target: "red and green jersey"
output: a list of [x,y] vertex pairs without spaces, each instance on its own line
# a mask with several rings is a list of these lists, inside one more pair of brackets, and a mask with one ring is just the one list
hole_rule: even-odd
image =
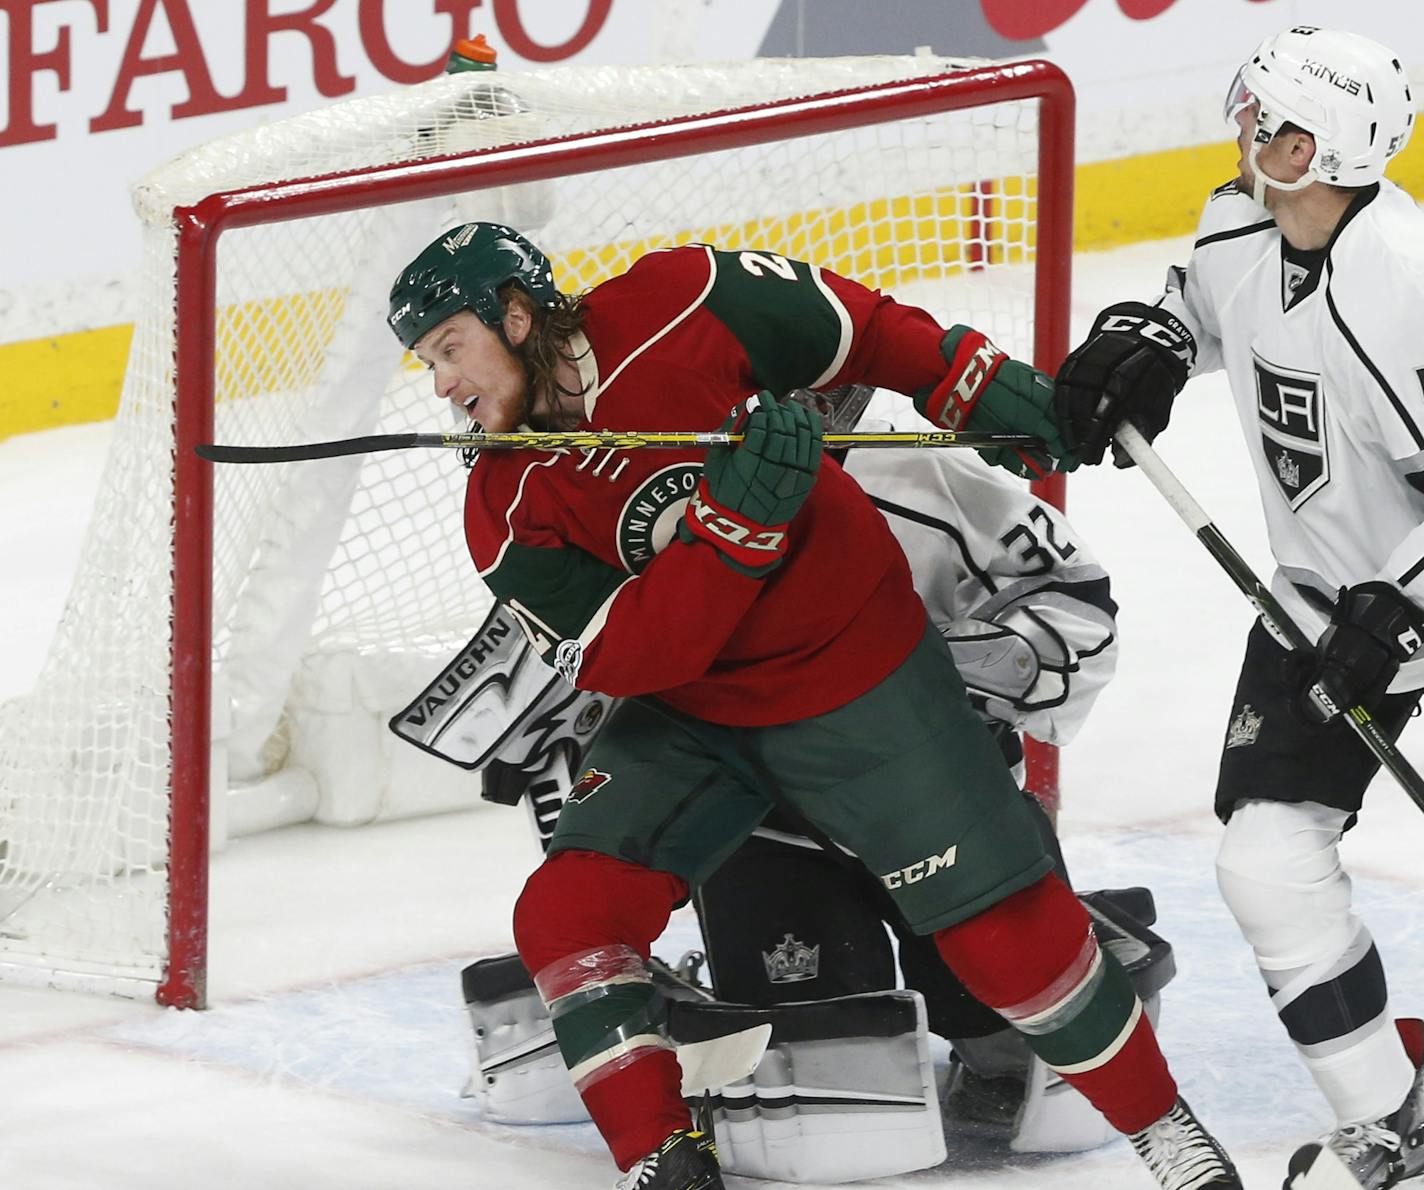
[[[726,565],[706,541],[681,542],[675,528],[700,475],[702,451],[643,449],[624,451],[484,452],[470,471],[465,512],[468,545],[481,576],[522,623],[542,655],[577,686],[619,696],[650,694],[697,718],[730,725],[766,725],[802,719],[840,707],[878,683],[908,655],[924,630],[925,615],[903,554],[878,510],[834,461],[824,461],[814,490],[789,528],[789,552],[783,564],[766,579],[747,578]],[[587,295],[584,334],[573,343],[586,389],[583,429],[716,430],[736,404],[756,391],[862,382],[909,393],[942,378],[941,329],[930,316],[835,274],[767,252],[724,252],[694,245],[653,253]]]

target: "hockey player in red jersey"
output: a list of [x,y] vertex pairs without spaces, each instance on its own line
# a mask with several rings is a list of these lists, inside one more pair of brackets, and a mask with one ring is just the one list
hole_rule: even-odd
[[1264,41],[1238,71],[1223,113],[1239,137],[1240,176],[1211,193],[1188,266],[1170,270],[1166,291],[1151,304],[1127,301],[1107,308],[1058,374],[1058,404],[1068,440],[1095,462],[1125,419],[1151,438],[1166,425],[1172,401],[1191,375],[1225,369],[1252,459],[1277,567],[1271,592],[1317,645],[1288,655],[1257,622],[1248,638],[1222,755],[1214,807],[1227,826],[1216,863],[1220,890],[1252,949],[1274,1008],[1338,1120],[1327,1139],[1301,1147],[1290,1162],[1286,1185],[1324,1186],[1333,1171],[1370,1190],[1424,1173],[1424,1084],[1417,1021],[1395,1023],[1382,964],[1368,927],[1356,916],[1338,849],[1380,764],[1339,718],[1330,723],[1306,692],[1322,681],[1342,708],[1362,704],[1385,732],[1396,736],[1420,700],[1424,663],[1417,651],[1424,629],[1424,361],[1417,314],[1424,285],[1424,212],[1382,173],[1412,135],[1415,101],[1397,54],[1352,33],[1297,26]]
[[[789,806],[878,875],[912,929],[928,936],[966,986],[1025,1035],[1029,1045],[1127,1135],[1162,1187],[1240,1187],[1231,1162],[1183,1103],[1124,970],[1098,946],[1083,907],[1059,878],[995,744],[972,707],[942,637],[928,623],[903,553],[870,500],[833,460],[821,460],[819,419],[776,396],[797,387],[869,383],[914,396],[918,408],[944,427],[1037,433],[1056,457],[1068,455],[1048,415],[1052,384],[965,326],[945,331],[926,314],[827,271],[765,251],[724,252],[699,244],[654,253],[579,299],[558,292],[544,254],[509,227],[467,223],[431,244],[396,279],[389,308],[392,330],[432,371],[436,392],[487,429],[741,430],[743,442],[706,451],[484,452],[471,466],[465,514],[467,542],[480,576],[520,621],[535,648],[573,684],[627,700],[597,740],[563,811],[547,858],[528,880],[514,912],[515,943],[548,1008],[569,1073],[631,1188],[698,1190],[722,1185],[711,1138],[694,1129],[645,960],[670,915],[777,803]],[[1022,473],[1033,461],[1002,448],[992,458]]]

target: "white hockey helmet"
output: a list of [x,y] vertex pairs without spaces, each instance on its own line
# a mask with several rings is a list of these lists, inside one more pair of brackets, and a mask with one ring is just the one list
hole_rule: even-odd
[[[1381,179],[1387,162],[1407,144],[1416,118],[1408,79],[1398,57],[1386,47],[1359,34],[1296,25],[1262,43],[1238,71],[1225,102],[1223,116],[1235,128],[1235,115],[1255,101],[1259,106],[1249,163],[1256,178],[1254,198],[1263,203],[1266,184],[1283,190],[1297,190],[1319,179],[1343,187],[1364,187]],[[1298,182],[1286,183],[1265,177],[1257,165],[1257,155],[1287,121],[1314,135],[1317,150],[1308,170]]]

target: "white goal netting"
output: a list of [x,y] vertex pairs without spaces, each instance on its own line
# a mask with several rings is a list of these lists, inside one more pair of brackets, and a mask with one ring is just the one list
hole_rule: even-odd
[[[386,294],[396,271],[441,230],[466,218],[496,218],[522,229],[553,259],[560,288],[577,292],[622,271],[649,249],[692,241],[771,250],[829,267],[930,309],[940,320],[976,323],[1013,354],[1033,354],[1038,207],[1037,102],[993,102],[953,111],[639,163],[414,203],[371,202],[345,214],[271,221],[227,232],[219,239],[216,308],[175,307],[176,211],[214,193],[507,146],[949,72],[966,65],[923,57],[465,74],[345,104],[213,142],[151,173],[134,195],[146,232],[142,305],[114,437],[82,560],[49,661],[32,695],[0,706],[0,974],[140,989],[163,979],[169,950],[169,836],[190,826],[170,817],[176,326],[211,318],[216,331],[215,441],[279,445],[363,434],[456,428],[384,325]],[[479,626],[489,602],[466,557],[460,524],[464,474],[457,453],[405,451],[312,463],[216,468],[213,522],[212,742],[215,839],[259,823],[262,790],[280,822],[309,817],[342,825],[472,803],[478,781],[398,742],[384,726]]]

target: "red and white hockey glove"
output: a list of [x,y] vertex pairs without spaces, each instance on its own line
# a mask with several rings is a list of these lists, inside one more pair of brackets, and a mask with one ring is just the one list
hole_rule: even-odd
[[721,430],[744,434],[740,445],[709,448],[701,480],[678,528],[682,541],[704,540],[717,549],[723,561],[741,574],[763,578],[779,565],[788,549],[787,527],[814,487],[822,450],[822,426],[819,417],[799,404],[778,402],[769,392],[762,392],[734,411]]
[[1067,472],[1077,467],[1079,461],[1063,442],[1054,414],[1052,377],[1003,353],[983,333],[963,325],[954,325],[944,336],[940,347],[949,369],[938,385],[915,393],[913,400],[920,413],[935,424],[953,431],[967,430],[1034,435],[1044,441],[1047,453],[1009,447],[990,448],[980,452],[987,462],[1003,467],[1024,478],[1039,478],[1055,468]]

